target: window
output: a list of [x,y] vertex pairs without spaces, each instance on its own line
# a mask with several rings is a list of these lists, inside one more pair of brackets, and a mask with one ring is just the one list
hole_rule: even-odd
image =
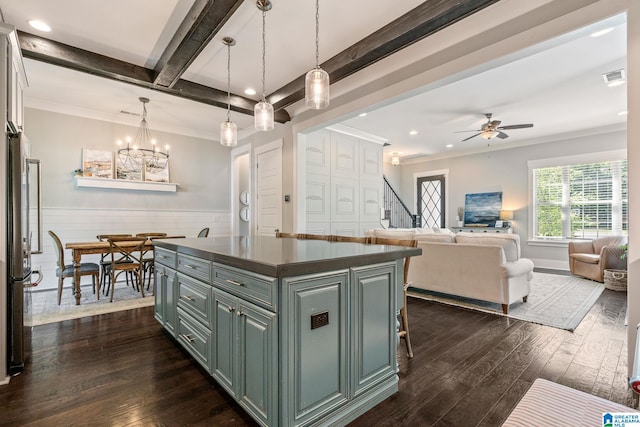
[[585,163],[560,166],[538,167],[532,169],[534,218],[534,238],[541,239],[566,238],[590,239],[612,234],[627,234],[628,207],[627,184],[627,160],[612,160],[593,163]]

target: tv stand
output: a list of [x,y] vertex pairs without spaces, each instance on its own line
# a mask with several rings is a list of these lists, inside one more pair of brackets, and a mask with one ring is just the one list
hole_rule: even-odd
[[466,227],[449,227],[451,231],[456,232],[454,233],[462,232],[485,233],[501,233],[512,234],[512,227]]

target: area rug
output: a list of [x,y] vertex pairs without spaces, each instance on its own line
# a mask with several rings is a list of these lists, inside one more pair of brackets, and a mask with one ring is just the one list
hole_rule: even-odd
[[81,305],[75,305],[75,299],[70,290],[65,287],[61,304],[57,305],[57,290],[52,290],[33,292],[29,301],[27,301],[28,307],[25,317],[25,326],[36,326],[61,321],[144,307],[154,306],[154,297],[151,290],[145,293],[144,299],[140,293],[129,286],[123,285],[115,287],[114,302],[109,302],[109,296],[102,295],[99,302],[94,294],[90,286],[82,287]]
[[[527,304],[520,301],[510,305],[508,317],[572,331],[576,328],[589,311],[604,290],[604,284],[572,276],[535,272]],[[415,288],[409,288],[408,295],[452,305],[503,315],[500,304],[449,295]]]

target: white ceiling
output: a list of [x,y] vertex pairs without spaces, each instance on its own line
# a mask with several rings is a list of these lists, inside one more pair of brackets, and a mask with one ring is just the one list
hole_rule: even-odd
[[[548,140],[551,135],[568,134],[578,131],[624,128],[627,118],[617,114],[626,109],[626,86],[610,88],[603,83],[602,73],[626,67],[626,26],[623,15],[591,27],[615,26],[615,31],[598,38],[588,37],[594,28],[588,28],[503,59],[489,70],[443,86],[417,89],[418,95],[385,105],[359,118],[354,111],[341,125],[389,140],[385,153],[400,152],[402,160],[424,156],[450,155],[452,151],[484,150]],[[152,69],[192,4],[194,0],[55,0],[0,0],[0,8],[6,21],[20,30]],[[151,128],[217,140],[219,124],[225,120],[226,110],[103,78],[25,59],[29,86],[25,93],[25,105],[137,126],[139,118],[120,111],[141,113],[138,96],[150,97],[148,120]],[[226,90],[226,47],[220,42],[223,36],[233,36],[238,43],[232,49],[231,92],[241,94],[249,86],[261,93],[261,13],[252,1],[245,1],[183,75],[184,79]],[[314,1],[273,0],[273,9],[267,13],[267,53],[266,92],[270,93],[308,71],[314,64]],[[417,0],[386,2],[323,0],[320,6],[320,62],[324,61],[420,4]],[[459,142],[474,133],[452,133],[461,130],[478,129],[485,120],[483,114],[490,112],[505,125],[533,122],[534,128],[507,131],[509,139],[487,141],[477,137],[464,143]],[[253,117],[233,112],[232,119],[245,134],[252,133]],[[50,33],[41,33],[28,26],[27,21],[34,18],[45,20],[54,30]],[[419,131],[414,137],[408,133],[411,129]]]

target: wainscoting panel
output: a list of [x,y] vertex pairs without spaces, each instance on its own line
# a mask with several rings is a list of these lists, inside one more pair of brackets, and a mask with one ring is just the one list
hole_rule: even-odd
[[[121,233],[164,232],[170,235],[183,235],[187,237],[196,237],[201,228],[210,227],[209,237],[224,236],[231,236],[231,212],[221,211],[140,210],[108,209],[77,209],[43,208],[43,253],[32,256],[32,268],[42,271],[44,278],[36,290],[57,288],[56,267],[56,254],[53,242],[47,231],[53,230],[59,237],[64,245],[71,241],[95,241],[98,234]],[[92,255],[81,258],[83,262],[99,262],[100,255]],[[64,260],[65,264],[72,264],[72,252],[65,249]],[[92,282],[89,276],[82,279],[83,284]],[[71,286],[71,279],[65,279],[65,287]]]

